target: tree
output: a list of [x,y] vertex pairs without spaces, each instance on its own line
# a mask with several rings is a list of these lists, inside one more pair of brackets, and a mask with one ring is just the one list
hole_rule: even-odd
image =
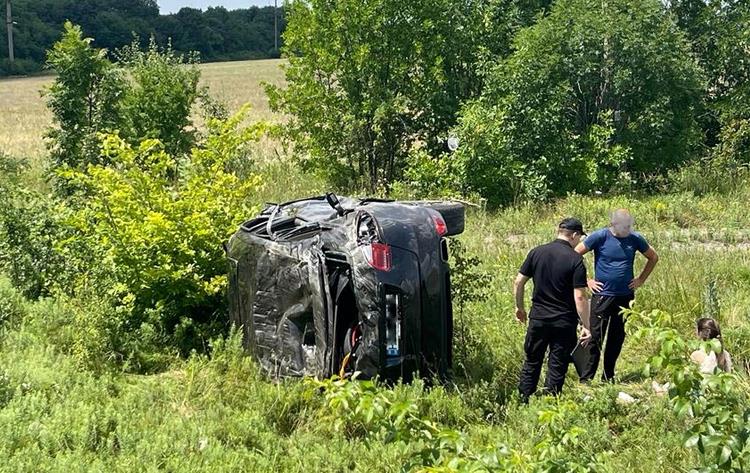
[[176,54],[170,48],[160,50],[152,39],[148,50],[141,51],[137,40],[119,53],[120,63],[115,65],[108,59],[106,50],[92,48],[93,38],[84,38],[80,27],[67,22],[62,38],[53,47],[48,56],[48,66],[58,74],[47,95],[48,105],[52,112],[54,126],[47,134],[55,168],[70,167],[82,169],[91,164],[106,163],[107,156],[101,155],[99,134],[116,132],[133,144],[147,138],[159,139],[169,154],[185,155],[196,141],[192,130],[191,110],[199,95],[198,87],[199,71],[195,65],[195,59]]
[[356,1],[294,0],[287,5],[288,21],[283,52],[290,59],[286,71],[287,89],[268,88],[273,107],[290,115],[290,135],[310,166],[323,173],[336,185],[352,187],[365,186],[372,191],[390,185],[402,172],[406,157],[416,145],[436,150],[456,120],[457,111],[463,101],[478,94],[482,88],[481,58],[507,50],[511,34],[526,10],[522,6],[537,3],[506,0],[419,0],[406,2],[395,0]]
[[669,4],[669,8],[675,15],[679,25],[686,33],[691,43],[692,48],[707,76],[706,102],[708,107],[702,123],[707,136],[707,144],[713,146],[719,140],[725,144],[729,141],[734,141],[735,130],[742,125],[737,122],[750,118],[750,4],[742,0],[672,0]]
[[196,66],[197,55],[187,57],[176,53],[169,46],[165,49],[159,48],[152,37],[147,50],[140,50],[137,40],[119,52],[120,65],[126,69],[132,79],[123,96],[123,105],[127,121],[122,130],[131,139],[155,138],[160,140],[169,154],[179,155],[187,153],[195,141],[195,134],[192,128],[191,110],[199,96],[198,82],[201,73]]
[[47,104],[53,115],[54,127],[46,134],[50,139],[50,151],[55,166],[77,166],[97,162],[99,157],[97,133],[115,130],[123,120],[123,112],[120,100],[125,84],[122,74],[106,57],[106,50],[96,49],[91,46],[93,38],[84,38],[81,28],[66,21],[62,37],[48,53],[47,65],[58,73],[47,94]]
[[[242,59],[265,57],[275,57],[273,32],[274,8],[270,6],[260,8],[254,7],[229,11],[221,7],[202,10],[186,8],[175,14],[160,15],[156,0],[13,0],[16,60],[12,68],[7,59],[7,48],[0,48],[0,75],[38,71],[44,64],[46,52],[59,37],[60,25],[67,21],[80,25],[85,32],[97,40],[92,45],[112,52],[131,43],[134,35],[146,39],[153,36],[161,46],[168,44],[171,38],[174,50],[185,54],[199,51],[203,60]],[[285,27],[282,20],[280,28]]]
[[514,42],[515,52],[491,71],[481,98],[465,107],[458,130],[463,143],[452,159],[460,161],[466,188],[482,194],[496,204],[508,203],[515,198],[537,198],[596,189],[606,190],[621,180],[658,174],[679,165],[692,157],[701,139],[697,118],[703,91],[702,72],[689,52],[689,44],[658,0],[559,0],[552,8],[550,15],[517,35]]

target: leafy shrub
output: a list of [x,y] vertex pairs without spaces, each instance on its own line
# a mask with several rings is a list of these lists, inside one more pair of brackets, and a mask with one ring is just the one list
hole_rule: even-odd
[[131,81],[122,98],[128,136],[136,140],[151,138],[159,139],[169,154],[178,155],[188,153],[195,140],[195,132],[192,128],[191,109],[199,97],[198,82],[200,73],[196,66],[198,59],[196,55],[186,57],[176,53],[169,47],[163,50],[157,46],[155,39],[151,38],[148,48],[143,52],[137,40],[118,52],[119,65],[124,67]]
[[176,155],[187,154],[196,140],[190,116],[192,107],[200,95],[198,88],[199,71],[196,66],[197,57],[178,55],[171,48],[160,49],[152,39],[146,51],[141,51],[137,41],[119,51],[120,64],[109,62],[107,51],[91,47],[93,39],[84,37],[81,28],[66,21],[62,37],[48,53],[47,66],[58,74],[47,94],[47,103],[53,114],[54,126],[48,133],[54,167],[67,166],[84,170],[86,165],[106,163],[106,157],[99,154],[99,133],[117,133],[133,145],[146,138],[160,139],[167,152]]
[[244,111],[225,121],[211,120],[208,124],[209,134],[204,145],[193,149],[188,160],[168,154],[159,140],[147,139],[135,148],[116,135],[103,136],[102,154],[110,165],[89,165],[85,171],[65,171],[64,176],[83,190],[74,200],[75,211],[69,222],[78,232],[64,243],[73,248],[80,244],[94,254],[96,262],[77,281],[82,288],[89,286],[118,301],[118,307],[128,313],[121,326],[112,327],[120,332],[138,334],[129,338],[135,343],[141,338],[169,341],[185,354],[194,348],[205,350],[207,341],[224,330],[227,321],[224,313],[226,277],[225,259],[220,244],[252,211],[248,198],[261,182],[257,176],[242,180],[226,171],[227,163],[249,143],[258,139],[264,130],[262,123],[243,127]]
[[50,150],[54,165],[82,166],[98,162],[98,140],[95,133],[118,129],[123,119],[121,100],[125,82],[122,72],[107,59],[106,51],[91,47],[92,38],[84,38],[80,27],[66,21],[62,37],[48,52],[47,67],[54,69],[57,75],[47,94],[47,106],[52,112],[55,125],[47,134],[50,139]]
[[66,210],[53,198],[31,188],[25,181],[26,166],[19,161],[0,155],[0,244],[0,268],[26,297],[35,298],[49,294],[55,285],[65,286],[66,278],[74,266],[55,250],[58,241],[66,236],[61,222]]
[[462,187],[465,180],[462,167],[457,166],[457,162],[442,154],[437,157],[432,157],[426,149],[420,149],[411,153],[408,157],[402,180],[395,183],[390,194],[405,199],[414,198],[418,199],[429,198],[457,198],[467,196],[468,192]]
[[0,328],[9,323],[19,322],[26,311],[25,303],[24,299],[13,286],[9,280],[0,275]]
[[11,278],[16,286],[29,298],[36,298],[50,294],[55,287],[64,287],[75,267],[73,261],[67,261],[55,250],[60,240],[66,236],[61,220],[65,215],[65,209],[57,202],[33,190],[18,188],[8,202],[3,202],[0,211],[0,264]]
[[480,353],[476,356],[469,357],[468,351],[480,350],[481,343],[477,343],[476,337],[469,334],[470,329],[466,319],[469,315],[467,310],[472,304],[484,301],[488,298],[488,293],[492,278],[491,274],[479,267],[481,260],[475,255],[469,254],[463,243],[458,239],[452,239],[450,243],[451,287],[451,297],[454,309],[454,313],[458,320],[456,333],[457,343],[456,351],[457,357],[455,364],[461,367],[465,374],[469,373],[468,366],[473,366],[479,359],[486,358],[486,353]]
[[286,70],[287,88],[269,87],[272,108],[290,114],[288,131],[310,168],[340,187],[366,187],[372,192],[388,187],[400,176],[415,145],[421,143],[434,153],[454,123],[462,100],[478,95],[483,75],[477,66],[484,56],[507,53],[510,37],[516,27],[530,21],[545,2],[474,0],[468,2],[452,0],[403,2],[396,0],[379,0],[366,3],[350,0],[331,3],[323,0],[303,1],[291,1],[286,7],[288,18],[284,51],[290,62]]
[[690,427],[685,438],[685,447],[698,449],[704,466],[697,471],[705,472],[724,471],[745,471],[750,465],[750,446],[747,441],[750,436],[750,429],[747,422],[750,417],[750,406],[745,385],[747,381],[740,380],[735,374],[725,373],[718,370],[714,373],[702,374],[697,365],[689,361],[690,350],[700,348],[708,352],[720,353],[723,348],[718,340],[687,343],[675,329],[665,327],[665,321],[669,321],[670,315],[660,311],[648,313],[630,313],[643,324],[637,333],[638,339],[650,338],[657,343],[657,353],[649,358],[644,370],[647,375],[656,375],[666,379],[670,382],[669,395],[675,413],[690,419]]
[[550,15],[515,35],[515,52],[489,72],[481,98],[463,108],[458,129],[462,144],[453,156],[465,170],[465,187],[475,191],[497,204],[591,190],[608,190],[626,171],[633,180],[644,174],[660,174],[690,159],[700,138],[696,114],[702,95],[702,73],[690,56],[688,43],[657,0],[614,0],[604,3],[587,0],[567,0],[554,3]]

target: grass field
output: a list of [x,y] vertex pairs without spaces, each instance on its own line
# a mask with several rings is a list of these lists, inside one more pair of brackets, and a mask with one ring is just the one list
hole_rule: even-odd
[[[21,158],[33,160],[42,155],[45,150],[43,136],[45,129],[51,125],[51,115],[45,106],[43,92],[52,82],[52,76],[38,76],[26,78],[0,79],[0,152]],[[201,64],[202,78],[202,85],[209,87],[213,95],[231,110],[236,110],[245,103],[250,103],[253,111],[250,118],[265,119],[272,117],[261,83],[266,82],[278,84],[283,83],[283,75],[281,70],[282,60],[257,60],[220,63]]]
[[[645,360],[656,352],[654,340],[633,341],[632,335],[649,321],[639,317],[630,322],[617,384],[580,386],[571,372],[562,399],[533,399],[530,407],[518,405],[513,394],[523,356],[524,327],[513,320],[512,281],[525,254],[532,246],[553,238],[555,223],[568,214],[580,217],[589,230],[606,225],[609,209],[630,207],[640,229],[662,257],[652,277],[637,295],[637,311],[665,310],[674,315],[664,324],[690,339],[695,319],[704,313],[708,291],[718,302],[725,343],[741,373],[739,382],[747,389],[744,371],[750,357],[750,215],[747,211],[750,188],[741,188],[729,194],[696,197],[690,193],[648,196],[570,197],[553,203],[521,206],[498,211],[470,210],[463,243],[492,277],[487,300],[469,304],[455,323],[468,334],[457,343],[456,385],[426,389],[420,385],[381,389],[374,395],[341,389],[335,398],[324,398],[316,385],[306,382],[268,383],[236,346],[236,339],[218,343],[211,358],[197,355],[174,363],[171,369],[158,375],[131,375],[116,371],[92,372],[74,364],[75,348],[68,345],[73,320],[82,315],[60,300],[26,301],[0,277],[0,459],[0,471],[364,471],[409,471],[408,465],[436,443],[403,423],[413,415],[446,429],[439,438],[464,460],[501,444],[506,446],[517,471],[552,471],[685,472],[700,464],[696,451],[682,446],[691,420],[676,415],[665,397],[656,396],[642,370]],[[41,134],[51,120],[37,91],[51,81],[50,77],[0,80],[0,150],[37,163],[45,153]],[[273,118],[259,83],[281,81],[280,61],[250,61],[202,65],[203,83],[232,109],[250,101],[256,118]],[[271,200],[295,197],[322,190],[323,185],[285,161],[259,168],[266,183],[264,198]],[[621,390],[638,400],[627,406],[616,401]],[[457,471],[458,464],[436,471]],[[381,407],[368,417],[373,405]]]

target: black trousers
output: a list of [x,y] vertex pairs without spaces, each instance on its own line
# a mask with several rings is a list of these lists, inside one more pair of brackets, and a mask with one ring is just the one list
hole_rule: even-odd
[[601,356],[602,348],[604,349],[603,371],[602,380],[614,380],[616,363],[621,351],[625,337],[625,320],[621,313],[623,308],[627,308],[634,297],[633,295],[617,296],[596,295],[592,296],[590,324],[592,339],[589,345],[590,358],[580,378],[581,381],[590,381],[595,377]]
[[524,345],[526,357],[520,376],[519,391],[524,402],[536,391],[545,355],[549,347],[548,369],[544,388],[546,394],[559,394],[562,390],[571,357],[570,355],[577,342],[577,323],[572,321],[546,321],[530,318]]

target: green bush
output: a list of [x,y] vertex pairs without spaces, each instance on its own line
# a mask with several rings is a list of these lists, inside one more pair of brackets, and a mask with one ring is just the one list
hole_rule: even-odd
[[50,153],[55,166],[78,166],[85,167],[86,164],[99,162],[97,133],[117,130],[123,122],[121,98],[125,84],[123,73],[107,59],[106,50],[95,49],[91,46],[92,38],[84,38],[81,28],[66,21],[61,39],[48,51],[47,66],[58,74],[47,92],[47,105],[53,115],[54,127],[48,131]]
[[132,342],[158,345],[160,340],[178,348],[185,355],[192,349],[205,350],[207,341],[225,329],[228,323],[223,309],[225,305],[226,267],[221,244],[253,210],[249,198],[260,185],[258,176],[242,180],[225,170],[234,155],[259,138],[265,129],[263,123],[243,127],[244,111],[225,121],[211,120],[208,124],[209,133],[203,146],[193,148],[188,161],[169,154],[158,140],[145,140],[135,148],[116,135],[103,136],[102,154],[110,165],[89,165],[85,171],[65,171],[64,177],[82,190],[73,199],[74,212],[68,223],[76,230],[75,235],[64,242],[66,248],[85,248],[95,256],[91,266],[76,281],[82,292],[95,294],[117,301],[117,309],[128,313],[120,326],[116,324],[112,329],[127,334]]
[[493,276],[480,268],[481,261],[478,256],[469,253],[460,239],[452,239],[450,243],[451,287],[451,297],[453,308],[456,343],[455,358],[454,364],[457,369],[457,374],[476,379],[482,378],[488,373],[482,373],[481,366],[489,362],[491,358],[474,332],[467,320],[471,315],[471,309],[488,298]]
[[346,188],[366,188],[371,192],[389,188],[405,169],[407,157],[415,147],[424,146],[433,153],[441,147],[463,101],[478,94],[482,83],[481,61],[488,56],[507,53],[513,32],[518,26],[528,24],[547,2],[479,0],[464,1],[448,0],[413,1],[379,0],[366,3],[352,0],[336,2],[298,0],[287,4],[288,25],[284,35],[284,54],[290,59],[286,71],[287,88],[269,87],[272,107],[290,115],[287,131],[309,169],[327,178],[334,186]]
[[517,34],[514,41],[515,52],[489,72],[481,98],[464,106],[457,131],[462,144],[452,157],[463,170],[464,188],[477,192],[495,204],[507,204],[523,199],[533,200],[573,192],[606,191],[622,180],[638,184],[643,175],[660,174],[690,159],[701,139],[696,115],[702,98],[702,73],[691,58],[687,41],[657,0],[613,0],[603,3],[590,0],[565,0],[554,4],[549,15]]
[[167,152],[174,155],[187,154],[195,143],[196,135],[192,128],[191,109],[200,95],[198,85],[200,73],[197,67],[198,57],[194,55],[186,57],[176,53],[170,48],[162,49],[157,46],[155,39],[151,38],[148,48],[143,52],[137,40],[118,52],[119,66],[124,68],[131,80],[122,97],[122,105],[125,116],[124,122],[119,129],[122,136],[130,137],[134,140],[149,138],[159,139],[163,144]]
[[25,302],[24,298],[18,292],[8,279],[0,274],[0,329],[10,323],[19,323],[26,311]]
[[34,298],[47,295],[56,287],[64,287],[75,267],[73,261],[67,261],[56,249],[59,243],[66,235],[62,220],[66,213],[65,208],[51,198],[29,189],[17,188],[13,195],[6,201],[0,197],[1,206],[0,213],[0,266],[8,274],[15,284],[27,297]]
[[133,145],[146,138],[160,139],[167,152],[176,155],[187,154],[197,138],[192,128],[191,109],[200,95],[198,88],[199,72],[196,66],[197,58],[177,54],[169,48],[161,50],[152,39],[147,50],[141,52],[137,40],[117,53],[120,63],[114,64],[108,59],[106,50],[91,47],[93,39],[84,37],[81,28],[66,21],[62,37],[48,53],[47,66],[55,71],[57,75],[47,94],[47,104],[53,115],[54,127],[48,131],[49,145],[54,167],[71,167],[82,170],[89,164],[106,164],[106,157],[100,154],[98,133],[117,133]]
[[27,166],[12,158],[7,158],[0,154],[0,245],[0,271],[5,272],[15,286],[27,297],[34,298],[50,294],[54,287],[66,286],[67,277],[76,270],[73,264],[56,251],[56,246],[66,235],[62,221],[67,211],[56,199],[30,187],[26,181]]
[[463,169],[455,161],[444,155],[432,157],[426,149],[420,149],[411,153],[407,159],[407,163],[402,180],[395,183],[391,190],[390,195],[402,199],[447,198],[457,198],[466,197],[467,193],[462,185],[466,179],[462,173]]

